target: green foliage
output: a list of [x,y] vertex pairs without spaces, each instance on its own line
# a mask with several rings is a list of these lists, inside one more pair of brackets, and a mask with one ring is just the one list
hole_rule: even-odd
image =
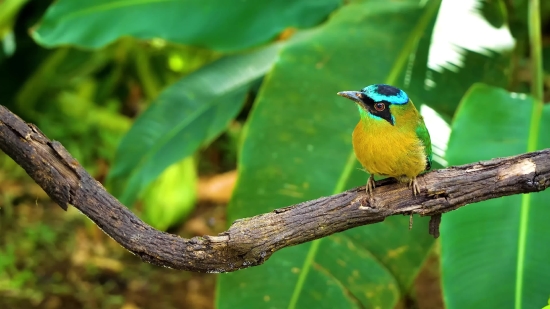
[[170,227],[180,222],[190,214],[194,208],[196,202],[197,180],[197,176],[193,157],[189,157],[179,162],[173,164],[164,171],[145,191],[142,198],[143,210],[143,218],[145,222],[160,230],[166,230]]
[[[510,31],[515,38],[519,40],[526,40],[528,35],[527,34],[529,18],[528,15],[528,6],[529,0],[512,0],[508,1],[504,1],[504,3],[507,7],[507,21],[510,27]],[[543,0],[539,0],[540,6],[540,14],[543,21],[550,19],[550,2]],[[489,2],[498,0],[486,0]]]
[[[547,201],[550,197],[550,190],[531,195],[516,195],[487,201],[446,214],[443,219],[441,229],[443,284],[447,308],[489,308],[510,307],[515,301],[519,301],[519,308],[537,308],[543,305],[548,293],[546,278],[550,277],[550,265],[547,258],[550,254],[550,249],[539,244],[550,242],[550,234],[545,232],[550,211]],[[457,165],[494,158],[519,154],[526,151],[530,132],[531,113],[533,108],[533,100],[527,96],[510,93],[502,89],[494,88],[480,84],[472,87],[462,100],[453,122],[447,157],[450,165]],[[550,105],[546,105],[543,112],[541,132],[550,132]],[[543,133],[539,142],[540,149],[550,147],[550,137]],[[529,172],[535,167],[526,162],[524,173]]]
[[226,57],[206,66],[182,79],[165,90],[137,120],[132,128],[121,142],[109,176],[113,191],[125,205],[131,206],[140,191],[150,184],[167,167],[181,159],[193,154],[200,146],[210,142],[224,130],[241,109],[247,93],[257,80],[269,70],[276,57],[279,45],[273,45],[247,54]]
[[5,39],[12,31],[13,24],[15,23],[15,18],[18,12],[21,8],[28,0],[6,0],[1,2],[0,3],[0,40]]
[[173,0],[163,1],[120,1],[104,0],[83,1],[61,0],[49,8],[40,24],[33,34],[35,40],[48,47],[70,44],[90,48],[102,47],[120,37],[128,35],[143,39],[160,38],[179,43],[206,47],[222,51],[238,50],[258,45],[272,39],[287,27],[304,28],[313,26],[325,19],[327,15],[340,5],[341,0],[304,0],[287,2],[283,1],[239,1],[211,0],[199,1],[191,0],[177,1]]
[[[39,278],[31,269],[41,265],[36,265],[37,260],[28,257],[39,248],[44,248],[50,256],[55,247],[55,243],[58,239],[58,235],[50,226],[39,223],[28,227],[23,231],[25,242],[16,243],[8,240],[2,243],[0,247],[0,295],[6,293],[13,296],[23,298],[28,298],[36,300],[43,298],[41,291],[28,289],[26,288],[36,284]],[[4,222],[0,222],[0,226],[6,225]],[[13,235],[3,235],[8,237]]]
[[[423,8],[408,3],[384,5],[372,2],[351,4],[339,11],[323,26],[305,33],[284,47],[278,61],[263,85],[250,118],[239,164],[240,169],[239,182],[228,210],[229,221],[270,211],[277,208],[322,196],[336,193],[353,186],[364,185],[368,175],[359,170],[351,146],[350,133],[358,119],[354,104],[337,96],[339,90],[359,89],[363,86],[378,81],[394,84],[405,69],[407,56],[416,50],[415,39],[427,31],[435,18],[439,2],[431,1]],[[408,218],[392,218],[381,224],[352,230],[278,252],[261,267],[219,276],[218,308],[247,308],[267,306],[275,308],[337,307],[342,308],[373,307],[392,308],[409,288],[414,277],[418,272],[433,242],[423,229],[406,230]],[[426,220],[417,220],[418,226],[426,225]],[[369,68],[368,73],[356,68]],[[362,42],[356,46],[348,42]],[[376,57],[376,66],[371,62]],[[356,54],[364,55],[357,59]]]
[[480,11],[489,23],[496,28],[499,28],[506,24],[507,18],[507,12],[504,0],[480,0],[481,4]]
[[[463,63],[464,69],[454,70],[445,69],[441,72],[433,70],[430,71],[430,77],[437,87],[424,89],[417,95],[422,101],[442,114],[451,117],[454,115],[461,98],[473,83],[480,82],[499,87],[506,87],[509,82],[509,76],[507,72],[510,61],[510,54],[507,52],[498,53],[489,51],[489,56],[463,49],[464,56]],[[416,83],[424,79],[415,79]]]

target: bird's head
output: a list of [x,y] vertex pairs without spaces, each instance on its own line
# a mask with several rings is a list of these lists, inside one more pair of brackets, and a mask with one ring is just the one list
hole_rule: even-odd
[[384,120],[393,125],[395,125],[395,120],[394,113],[399,111],[396,109],[407,109],[409,106],[414,108],[407,95],[403,90],[386,84],[374,84],[364,88],[360,91],[346,91],[338,92],[337,94],[343,97],[345,97],[357,103],[362,116],[368,116],[376,120]]

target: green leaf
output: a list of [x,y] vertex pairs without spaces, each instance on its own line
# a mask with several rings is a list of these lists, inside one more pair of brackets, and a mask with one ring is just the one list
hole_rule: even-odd
[[28,0],[5,0],[0,3],[0,41],[2,41],[8,33],[12,32],[16,17],[18,13]]
[[258,1],[192,0],[95,0],[85,1],[59,0],[48,9],[42,21],[32,33],[33,38],[42,45],[49,47],[67,44],[72,44],[88,48],[100,48],[122,36],[132,36],[142,39],[160,38],[177,43],[202,46],[222,51],[238,50],[258,45],[272,39],[287,27],[306,28],[317,25],[341,4],[341,0]]
[[502,27],[506,23],[508,18],[507,13],[506,6],[503,0],[481,0],[480,3],[481,7],[479,9],[480,12],[493,27],[498,28]]
[[[336,96],[337,91],[359,89],[371,83],[400,83],[405,71],[408,57],[415,49],[419,37],[430,31],[439,6],[439,1],[428,1],[425,7],[420,7],[415,3],[370,1],[366,3],[353,3],[341,9],[324,25],[314,30],[301,33],[283,49],[275,67],[265,80],[247,124],[246,134],[239,162],[239,181],[228,210],[228,222],[307,200],[336,193],[354,186],[365,185],[368,175],[360,170],[351,147],[351,133],[359,118],[354,103]],[[408,217],[388,218],[384,223],[358,228],[277,252],[262,266],[219,276],[217,308],[392,308],[407,291],[420,268],[433,241],[426,231],[426,218],[417,219],[413,230],[408,232]]]
[[171,226],[176,224],[183,220],[193,211],[195,204],[197,192],[197,176],[196,169],[193,157],[191,156],[180,161],[170,166],[148,187],[143,196],[143,220],[157,229],[166,230]]
[[416,105],[426,104],[437,112],[449,122],[453,116],[460,100],[466,91],[475,83],[483,83],[499,87],[506,87],[510,82],[509,68],[511,64],[511,51],[496,52],[488,49],[483,53],[473,51],[457,46],[452,47],[462,55],[460,65],[448,63],[439,68],[428,68],[427,64],[429,59],[432,37],[431,33],[424,33],[419,40],[417,51],[410,58],[410,71],[407,71],[402,83],[396,84],[410,96]]
[[[487,51],[487,55],[479,53],[458,47],[463,55],[463,61],[460,67],[449,64],[439,70],[430,69],[426,69],[425,64],[428,59],[428,44],[421,44],[419,50],[415,56],[415,60],[413,64],[410,83],[402,86],[409,96],[414,99],[415,104],[426,104],[449,119],[453,116],[460,101],[465,92],[475,83],[483,83],[499,87],[504,87],[508,85],[510,78],[509,74],[506,74],[510,65],[511,57],[511,53],[506,51],[502,52]],[[426,80],[430,81],[431,86],[425,86]]]
[[[546,302],[549,291],[548,279],[550,275],[550,247],[543,245],[550,243],[550,235],[547,228],[550,209],[547,202],[550,198],[550,190],[526,196],[516,195],[487,201],[459,209],[444,215],[441,227],[441,249],[443,287],[447,308],[513,308],[541,308]],[[504,90],[479,84],[472,87],[461,102],[452,126],[452,132],[447,153],[449,164],[456,165],[523,153],[527,148],[533,100],[526,95],[510,93]],[[545,105],[543,113],[541,132],[550,132],[550,105]],[[550,135],[540,134],[539,148],[550,148]]]
[[113,192],[123,204],[130,206],[135,200],[139,192],[149,185],[168,166],[194,153],[200,146],[208,143],[221,133],[241,109],[248,90],[252,84],[269,70],[276,58],[280,44],[275,44],[247,54],[227,57],[204,67],[182,79],[166,89],[136,121],[130,130],[120,143],[108,180],[112,186]]
[[511,59],[511,52],[505,52],[500,53],[488,50],[486,55],[465,49],[461,49],[464,56],[462,66],[455,71],[445,68],[440,72],[433,70],[430,71],[431,78],[436,87],[426,90],[422,97],[428,104],[438,111],[449,116],[453,115],[464,93],[475,83],[483,83],[498,87],[504,87],[508,85],[510,77],[508,73]]
[[545,73],[546,76],[548,76],[550,72],[550,46],[546,45],[547,46],[543,46],[542,52],[543,60],[543,66]]

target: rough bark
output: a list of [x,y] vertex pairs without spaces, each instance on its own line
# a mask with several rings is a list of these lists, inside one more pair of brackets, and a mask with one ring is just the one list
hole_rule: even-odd
[[550,149],[529,153],[507,158],[502,158],[434,171],[417,177],[422,193],[415,197],[407,186],[387,180],[377,182],[375,199],[367,199],[363,187],[352,189],[335,195],[301,203],[256,216],[235,221],[227,231],[215,236],[208,236],[185,239],[156,230],[143,222],[105,190],[103,186],[88,174],[60,143],[48,139],[36,126],[26,123],[0,104],[0,148],[20,165],[52,199],[65,210],[71,204],[93,221],[106,233],[125,248],[149,263],[173,268],[199,272],[228,272],[262,264],[276,251],[282,248],[306,242],[359,226],[383,221],[387,216],[416,214],[432,216],[429,233],[437,237],[441,214],[472,203],[508,195],[541,191],[550,186]]

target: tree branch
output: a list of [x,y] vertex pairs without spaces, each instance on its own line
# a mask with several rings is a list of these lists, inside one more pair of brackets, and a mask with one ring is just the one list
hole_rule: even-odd
[[249,218],[235,221],[227,231],[215,236],[197,237],[186,239],[159,231],[144,223],[106,191],[103,186],[88,174],[60,143],[48,139],[36,126],[26,123],[0,104],[0,148],[20,165],[52,199],[64,209],[70,204],[78,209],[121,245],[147,262],[157,265],[198,272],[228,272],[262,264],[277,250],[323,237],[355,227],[383,221],[387,216],[416,214],[433,216],[429,232],[437,235],[438,215],[458,208],[467,204],[514,194],[542,191],[550,186],[550,149],[434,171],[418,177],[421,194],[415,197],[407,186],[388,180],[377,181],[376,197],[367,201],[363,187],[355,188],[335,195],[301,203]]

